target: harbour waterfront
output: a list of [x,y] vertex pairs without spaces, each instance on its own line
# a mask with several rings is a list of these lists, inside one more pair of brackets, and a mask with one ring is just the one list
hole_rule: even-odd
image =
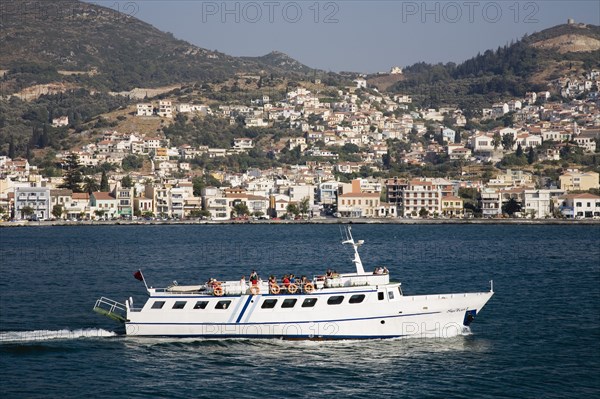
[[136,304],[144,301],[144,287],[131,276],[140,267],[150,284],[163,287],[175,279],[181,284],[195,284],[213,277],[234,280],[256,268],[261,275],[292,273],[309,275],[322,274],[328,266],[341,272],[352,270],[351,253],[340,245],[338,225],[249,225],[84,226],[0,229],[0,394],[4,397],[79,397],[86,394],[96,397],[229,397],[334,395],[344,397],[539,397],[598,396],[600,385],[596,377],[600,370],[600,226],[452,225],[362,225],[354,227],[355,238],[367,241],[361,252],[366,269],[385,264],[390,270],[392,279],[401,280],[405,294],[465,292],[486,290],[493,278],[496,294],[473,323],[471,334],[449,339],[370,341],[304,342],[269,340],[239,340],[151,339],[123,337],[118,325],[90,311],[95,299],[105,294],[121,301],[132,295]]

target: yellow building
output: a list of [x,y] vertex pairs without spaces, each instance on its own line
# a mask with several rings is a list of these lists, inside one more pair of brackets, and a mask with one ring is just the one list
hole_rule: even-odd
[[446,216],[453,217],[462,217],[464,212],[463,205],[463,199],[455,196],[446,196],[442,198],[442,214]]
[[570,170],[565,173],[559,177],[560,183],[560,188],[566,191],[587,191],[591,189],[598,189],[600,186],[599,179],[600,175],[596,172],[580,172],[577,170]]

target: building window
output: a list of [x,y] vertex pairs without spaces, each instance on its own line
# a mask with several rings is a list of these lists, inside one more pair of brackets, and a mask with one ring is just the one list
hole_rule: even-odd
[[230,300],[223,300],[216,303],[215,309],[223,309],[223,310],[228,308],[231,302]]
[[274,308],[277,302],[277,299],[265,299],[261,306],[262,309],[270,309]]
[[164,301],[157,301],[153,303],[151,308],[154,309],[162,309],[165,303]]
[[197,301],[195,305],[194,304],[194,309],[205,309],[207,306],[209,302],[207,301]]
[[577,207],[581,207],[582,205],[582,203],[581,202],[577,202],[576,205]]
[[176,301],[172,308],[173,309],[183,309],[185,306],[187,302],[185,301]]
[[285,299],[282,304],[281,307],[284,308],[292,308],[294,307],[296,302],[297,302],[297,299]]
[[349,300],[349,303],[354,304],[363,302],[365,295],[363,294],[359,294],[355,295],[352,295]]
[[308,298],[304,300],[301,306],[304,307],[314,307],[317,301],[317,298]]
[[335,305],[340,304],[343,302],[344,296],[333,296],[329,298],[328,299],[327,304],[330,305]]

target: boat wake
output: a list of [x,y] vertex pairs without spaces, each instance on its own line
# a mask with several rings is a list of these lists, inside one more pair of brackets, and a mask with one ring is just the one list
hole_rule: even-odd
[[45,330],[23,331],[8,331],[0,332],[0,344],[7,344],[25,342],[36,342],[54,340],[69,340],[85,338],[112,337],[117,335],[117,333],[101,329],[91,328],[93,329],[80,329],[70,330],[66,329],[60,330]]

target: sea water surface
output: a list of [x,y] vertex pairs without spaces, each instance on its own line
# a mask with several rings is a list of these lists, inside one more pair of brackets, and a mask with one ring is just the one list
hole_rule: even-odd
[[138,305],[145,301],[144,285],[133,278],[132,273],[141,268],[149,284],[163,287],[175,280],[181,285],[202,283],[210,277],[236,280],[256,268],[261,275],[292,273],[311,276],[332,268],[340,272],[352,271],[351,248],[341,246],[338,225],[199,225],[191,226],[101,226],[20,228],[0,229],[0,398],[59,397],[63,398],[98,397],[124,398],[281,397],[533,398],[596,397],[600,396],[600,226],[412,225],[354,225],[354,238],[366,240],[361,252],[366,269],[385,264],[390,270],[392,279],[402,281],[405,294],[487,291],[493,278],[496,294],[471,325],[471,333],[450,339],[414,339],[325,342],[233,339],[221,340],[138,338],[122,336],[120,325],[91,311],[95,300],[103,295],[121,301],[132,296]]

